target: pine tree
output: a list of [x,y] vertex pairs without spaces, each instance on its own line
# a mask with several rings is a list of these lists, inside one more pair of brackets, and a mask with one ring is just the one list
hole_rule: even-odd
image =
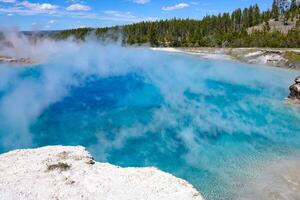
[[241,9],[238,9],[234,11],[231,16],[232,26],[233,24],[233,30],[234,32],[238,32],[240,30],[242,22],[242,13]]
[[248,22],[249,27],[253,26],[254,24],[254,8],[255,7],[251,6],[249,7],[248,18],[249,21]]
[[290,16],[289,15],[289,11],[288,13],[289,7],[289,0],[280,0],[279,3],[281,13],[284,17],[284,25],[288,25],[288,20]]
[[157,31],[158,33],[157,29],[157,26],[154,26],[152,23],[149,33],[149,39],[151,46],[158,46]]
[[283,14],[289,9],[289,0],[279,0],[279,7],[282,15]]
[[291,14],[291,20],[294,21],[294,19],[297,14],[297,6],[298,8],[297,4],[297,0],[291,0],[290,10]]
[[244,28],[248,28],[249,26],[249,9],[247,8],[246,7],[243,11],[242,16],[242,20],[243,26]]
[[279,4],[278,0],[274,0],[272,6],[272,16],[275,20],[276,21],[280,20],[279,19]]
[[297,1],[295,0],[291,0],[290,12],[291,10],[292,12],[296,10],[297,8]]
[[258,5],[256,4],[254,7],[254,25],[258,25],[261,21],[260,9]]

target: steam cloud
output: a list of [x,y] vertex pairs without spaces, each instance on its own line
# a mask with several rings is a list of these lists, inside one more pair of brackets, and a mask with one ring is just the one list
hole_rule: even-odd
[[[186,162],[197,168],[209,168],[222,162],[209,159],[214,154],[209,151],[211,144],[199,138],[199,129],[209,137],[217,136],[220,132],[229,134],[242,133],[248,135],[255,133],[265,137],[274,136],[274,132],[286,132],[290,128],[281,124],[261,125],[254,119],[249,120],[246,114],[241,114],[238,110],[245,112],[260,112],[261,107],[266,105],[280,113],[286,113],[287,111],[282,104],[288,86],[295,76],[295,72],[289,72],[278,69],[270,70],[262,66],[254,70],[255,66],[244,66],[231,62],[202,60],[189,56],[176,56],[166,53],[154,52],[145,48],[126,48],[117,43],[106,42],[102,43],[91,39],[85,42],[77,42],[70,39],[66,41],[54,41],[45,39],[32,42],[22,35],[11,32],[4,36],[11,45],[1,45],[0,54],[18,58],[28,57],[41,63],[39,77],[24,76],[22,68],[0,65],[0,133],[1,145],[4,150],[23,147],[30,147],[32,143],[32,136],[30,132],[30,127],[38,118],[46,108],[68,96],[71,87],[80,86],[85,78],[94,75],[104,78],[135,73],[141,74],[145,82],[149,82],[157,87],[165,103],[153,112],[152,120],[148,125],[138,124],[134,126],[121,129],[114,139],[105,138],[100,132],[98,144],[89,148],[100,160],[106,160],[108,150],[122,148],[126,140],[142,136],[147,133],[165,129],[173,129],[178,139],[182,142],[187,150],[183,157]],[[236,85],[254,90],[262,90],[265,94],[264,96],[246,95],[242,98],[236,97],[236,101],[230,102],[236,106],[226,106],[232,99],[228,98],[228,93],[220,87],[209,87],[207,81]],[[222,152],[226,147],[222,145],[215,144],[216,154]],[[275,119],[270,111],[263,119],[270,122]],[[288,112],[300,119],[299,113],[290,108]],[[217,106],[215,100],[225,102],[224,106]],[[170,146],[165,148],[172,148],[174,144],[166,142]],[[218,174],[218,168],[212,169]],[[197,96],[194,98],[188,97],[188,95]],[[202,160],[195,160],[201,156]],[[211,98],[211,103],[206,99]],[[234,89],[231,95],[235,95]]]
[[[227,101],[226,96],[222,90],[208,88],[204,81],[211,80],[220,81],[230,84],[236,84],[253,88],[267,88],[266,93],[275,97],[284,92],[296,73],[289,72],[282,73],[278,70],[261,69],[257,72],[249,67],[240,68],[229,62],[206,61],[201,64],[195,58],[187,67],[186,60],[192,60],[188,57],[165,59],[168,55],[145,49],[126,48],[117,43],[100,43],[92,40],[82,43],[70,39],[66,41],[54,41],[45,39],[32,42],[25,36],[10,31],[4,36],[11,46],[1,46],[0,54],[18,58],[27,57],[42,62],[40,78],[20,77],[23,69],[0,66],[0,93],[4,94],[0,100],[0,113],[5,132],[10,132],[2,141],[3,145],[10,148],[30,145],[30,134],[29,127],[48,106],[61,100],[68,95],[69,88],[80,84],[80,80],[91,75],[96,75],[100,77],[108,77],[137,72],[142,74],[159,88],[166,104],[154,113],[154,122],[148,129],[156,129],[152,126],[178,126],[177,114],[193,116],[191,127],[178,134],[188,146],[192,146],[189,141],[187,132],[193,132],[197,128],[209,133],[212,128],[218,128],[230,133],[240,130],[249,134],[257,127],[246,119],[241,119],[239,114],[229,108],[227,119],[220,115],[214,104],[204,104],[204,99],[193,101],[186,98],[186,91],[192,93],[219,96],[220,101]],[[257,105],[262,103],[269,104],[277,104],[282,102],[256,98]],[[242,99],[235,103],[246,110],[250,99]],[[268,130],[260,131],[268,135]],[[121,138],[127,139],[121,133]]]

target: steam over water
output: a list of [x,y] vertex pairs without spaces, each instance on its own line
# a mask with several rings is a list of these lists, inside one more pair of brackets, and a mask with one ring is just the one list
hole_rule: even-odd
[[96,159],[125,167],[132,166],[155,166],[174,175],[185,179],[194,185],[207,200],[234,199],[299,199],[300,186],[290,186],[289,182],[300,181],[288,179],[295,178],[293,169],[300,169],[300,108],[284,105],[283,100],[288,94],[288,87],[298,73],[290,71],[260,66],[250,66],[235,62],[225,61],[207,60],[185,55],[157,52],[145,49],[125,48],[115,45],[102,45],[91,42],[80,44],[66,42],[41,46],[52,50],[42,54],[44,50],[36,49],[46,61],[36,66],[23,68],[6,66],[0,66],[0,151],[5,152],[11,149],[49,145],[84,145]]

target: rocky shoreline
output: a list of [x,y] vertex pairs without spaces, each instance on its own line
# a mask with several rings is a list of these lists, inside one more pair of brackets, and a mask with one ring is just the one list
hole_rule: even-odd
[[97,163],[83,147],[50,146],[36,149],[18,150],[0,155],[0,199],[56,199],[72,200],[81,199],[130,200],[139,200],[143,199],[154,200],[176,200],[180,199],[189,200],[203,200],[200,193],[187,182],[155,168],[123,168],[106,163]]
[[7,64],[5,63],[16,65],[20,65],[22,66],[35,64],[37,63],[31,60],[33,59],[29,58],[15,58],[7,56],[1,56],[0,54],[0,64]]
[[250,64],[260,64],[271,65],[277,67],[295,69],[299,70],[300,68],[300,50],[298,49],[278,49],[260,48],[262,49],[257,48],[247,49],[239,48],[237,49],[232,49],[227,53],[230,55],[234,58],[242,62],[244,62]]
[[[202,58],[211,59],[236,60],[244,63],[253,64],[258,64],[269,65],[282,68],[287,68],[291,69],[300,70],[300,49],[283,49],[261,48],[208,48],[204,47],[202,48],[151,48],[152,50],[161,51],[173,52],[178,53],[184,53],[202,57]],[[0,55],[0,64],[6,64],[4,63],[23,66],[32,65],[39,63],[34,61],[30,58],[12,58],[14,57]]]
[[171,52],[185,53],[198,56],[205,58],[212,59],[235,60],[246,63],[251,64],[260,64],[269,65],[277,67],[293,69],[300,70],[300,49],[283,49],[261,48],[208,48],[202,47],[204,48],[154,48],[154,50],[168,51]]

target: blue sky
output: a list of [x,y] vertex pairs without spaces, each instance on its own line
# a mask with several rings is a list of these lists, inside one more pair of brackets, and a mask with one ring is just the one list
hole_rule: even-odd
[[258,3],[263,10],[271,7],[272,0],[0,0],[0,28],[16,28],[20,30],[54,30],[81,27],[100,27],[127,24],[145,20],[166,19],[175,17],[182,18],[192,18],[199,19],[208,14],[217,14],[221,12],[228,12],[238,8],[243,8],[252,4]]

